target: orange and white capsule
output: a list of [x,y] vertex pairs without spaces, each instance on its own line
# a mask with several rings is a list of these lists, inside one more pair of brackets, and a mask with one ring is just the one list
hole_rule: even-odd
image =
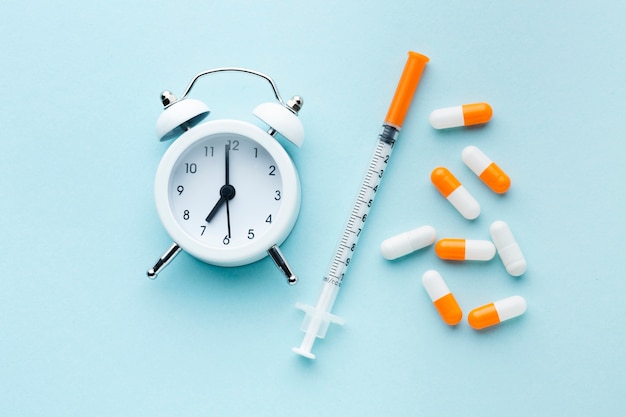
[[491,106],[487,103],[482,102],[480,103],[464,104],[464,105],[445,108],[435,110],[430,114],[429,119],[431,126],[436,129],[443,129],[464,126],[468,126],[487,123],[491,119],[493,112]]
[[465,219],[472,220],[479,216],[481,210],[480,205],[476,200],[449,170],[444,167],[436,167],[431,174],[431,180],[433,184],[440,192],[457,210]]
[[478,330],[493,326],[521,315],[525,313],[527,307],[525,299],[516,295],[479,307],[469,312],[468,319],[469,325],[473,328]]
[[431,300],[445,323],[449,325],[456,325],[462,320],[462,311],[453,295],[440,274],[434,270],[429,270],[424,273],[422,277],[422,283]]
[[465,260],[486,261],[492,260],[496,253],[496,249],[493,243],[487,240],[474,240],[455,238],[445,238],[439,240],[435,246],[435,251],[439,258],[446,260],[465,261]]
[[496,164],[479,149],[475,146],[467,146],[462,152],[462,160],[493,192],[500,194],[505,193],[510,187],[511,182],[509,176]]

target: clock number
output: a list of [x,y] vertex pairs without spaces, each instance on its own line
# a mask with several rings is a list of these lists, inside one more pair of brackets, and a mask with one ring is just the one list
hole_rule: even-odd
[[177,190],[180,196],[183,193],[184,189],[185,188],[181,185],[180,184],[177,188]]
[[190,216],[190,214],[189,210],[185,210],[183,214],[183,219],[185,220],[189,220]]
[[229,140],[227,141],[229,146],[230,150],[237,151],[240,149],[238,148],[240,143],[238,140]]
[[275,176],[276,166],[272,165],[270,165],[269,168],[269,175],[271,176]]
[[271,224],[272,222],[272,216],[271,214],[266,218],[265,222]]
[[200,226],[202,230],[200,235],[203,236],[206,230],[206,227],[208,227],[203,225],[201,226]]
[[214,156],[214,147],[212,146],[210,147],[206,146],[204,147],[205,151],[205,157],[208,157],[210,153],[211,158],[212,157]]
[[185,163],[185,172],[189,174],[195,174],[197,171],[197,164],[195,163]]
[[255,235],[254,233],[254,229],[249,229],[248,234],[247,236],[249,240],[250,240],[254,239]]
[[280,190],[276,190],[275,193],[276,194],[274,198],[277,202],[278,201],[281,199],[281,194]]
[[228,235],[226,235],[223,240],[223,244],[226,245],[228,245],[230,242],[230,237],[229,239]]
[[258,158],[258,148],[256,147],[254,148],[255,154],[255,158]]

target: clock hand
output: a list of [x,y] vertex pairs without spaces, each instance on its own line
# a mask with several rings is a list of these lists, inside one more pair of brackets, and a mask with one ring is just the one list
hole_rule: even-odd
[[[225,193],[228,192],[226,203],[227,223],[228,237],[230,240],[231,236],[230,213],[229,206],[229,200],[233,198],[235,194],[235,189],[229,183],[229,164],[230,142],[225,145],[225,187],[230,187],[225,190]],[[232,189],[232,196],[230,192],[231,187]]]
[[222,186],[220,190],[220,198],[206,218],[206,222],[210,223],[213,218],[217,213],[220,207],[226,202],[227,210],[228,236],[230,238],[231,235],[230,230],[230,217],[229,212],[228,201],[235,197],[235,188],[229,184],[229,162],[230,144],[227,143],[225,146],[225,185]]
[[230,145],[228,142],[225,146],[225,185],[229,185],[229,161]]
[[229,205],[228,201],[230,200],[226,200],[226,205],[227,221],[228,235],[227,235],[230,240],[231,237],[231,231],[230,216]]

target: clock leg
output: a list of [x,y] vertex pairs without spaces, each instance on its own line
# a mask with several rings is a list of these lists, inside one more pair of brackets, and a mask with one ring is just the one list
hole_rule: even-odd
[[277,245],[273,245],[268,251],[269,256],[272,258],[276,265],[283,273],[286,277],[289,285],[294,285],[298,280],[296,276],[292,271],[284,256]]
[[156,263],[153,268],[147,271],[147,274],[150,279],[155,279],[160,270],[169,264],[169,263],[181,250],[180,246],[175,243],[173,243],[171,247],[166,251]]

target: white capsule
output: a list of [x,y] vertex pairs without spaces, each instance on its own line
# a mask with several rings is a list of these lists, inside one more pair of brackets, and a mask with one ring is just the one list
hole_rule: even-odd
[[497,250],[498,254],[502,261],[508,273],[513,276],[520,276],[526,271],[527,263],[520,248],[509,227],[504,221],[495,221],[490,227],[490,233]]
[[380,250],[383,257],[389,260],[393,260],[433,244],[436,238],[436,232],[434,228],[430,226],[423,226],[397,235],[383,241],[380,246]]

